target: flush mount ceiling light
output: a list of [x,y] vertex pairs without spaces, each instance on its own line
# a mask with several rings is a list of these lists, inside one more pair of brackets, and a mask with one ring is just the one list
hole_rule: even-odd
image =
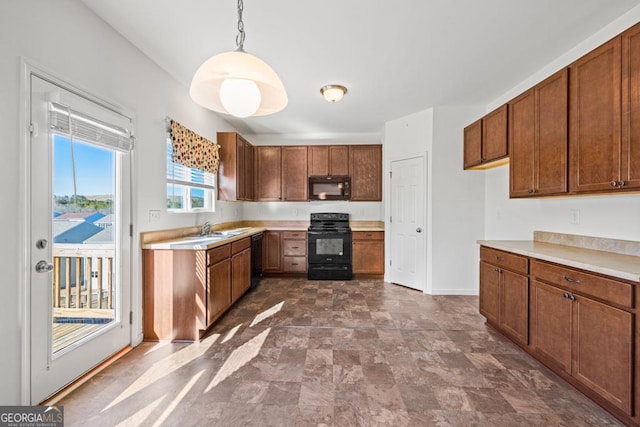
[[324,85],[320,90],[320,92],[327,101],[334,103],[340,101],[344,96],[347,92],[347,87],[340,85]]
[[269,65],[255,56],[245,52],[243,48],[245,37],[244,24],[242,19],[243,1],[238,0],[238,34],[236,38],[237,49],[232,52],[227,52],[216,55],[204,62],[197,70],[192,80],[189,92],[192,99],[201,106],[214,111],[239,117],[260,116],[276,113],[286,107],[288,100],[286,91],[279,77]]

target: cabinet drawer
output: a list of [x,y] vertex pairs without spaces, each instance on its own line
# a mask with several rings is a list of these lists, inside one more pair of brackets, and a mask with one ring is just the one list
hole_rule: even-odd
[[380,231],[354,231],[352,236],[353,240],[384,240],[384,232]]
[[302,256],[284,256],[284,272],[298,272],[303,273],[307,271],[307,262],[306,257]]
[[232,254],[235,254],[244,250],[248,248],[250,248],[251,243],[251,239],[250,238],[247,238],[234,242],[231,244],[231,248]]
[[531,272],[532,276],[547,282],[558,285],[562,287],[592,296],[612,303],[631,308],[633,308],[633,285],[606,278],[601,277],[585,272],[580,271],[535,260],[533,260],[531,266]]
[[282,235],[284,239],[306,239],[307,235],[306,231],[284,231],[283,230]]
[[481,247],[480,252],[480,259],[493,265],[514,271],[523,274],[528,274],[528,258],[526,257],[486,247]]
[[302,240],[283,240],[283,254],[286,256],[306,256],[306,241]]
[[217,263],[225,259],[230,258],[231,254],[231,244],[227,244],[222,246],[207,250],[207,266],[212,265]]

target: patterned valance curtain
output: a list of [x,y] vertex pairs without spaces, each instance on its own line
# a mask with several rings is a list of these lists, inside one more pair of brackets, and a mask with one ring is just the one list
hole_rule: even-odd
[[191,168],[197,169],[217,175],[219,162],[219,145],[192,131],[172,119],[170,125],[170,132],[172,144],[172,158],[173,162]]

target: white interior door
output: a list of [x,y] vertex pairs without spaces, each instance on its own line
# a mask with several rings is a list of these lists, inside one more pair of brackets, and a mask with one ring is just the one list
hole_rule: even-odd
[[31,262],[30,285],[30,340],[31,404],[38,404],[131,342],[130,310],[130,276],[131,238],[129,234],[130,214],[130,172],[129,151],[117,145],[131,140],[124,131],[121,139],[117,133],[130,127],[130,120],[82,96],[77,95],[32,73],[30,79],[30,117],[32,129],[30,141],[30,237],[27,243]]
[[390,278],[391,282],[412,288],[424,291],[426,287],[426,218],[425,214],[426,186],[426,157],[420,156],[391,162],[391,255]]

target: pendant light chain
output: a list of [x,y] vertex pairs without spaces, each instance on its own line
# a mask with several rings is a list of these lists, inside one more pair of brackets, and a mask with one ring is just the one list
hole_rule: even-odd
[[242,52],[244,51],[243,47],[245,38],[244,23],[242,19],[243,7],[243,0],[238,0],[238,34],[236,38],[236,44],[238,48],[237,50]]

